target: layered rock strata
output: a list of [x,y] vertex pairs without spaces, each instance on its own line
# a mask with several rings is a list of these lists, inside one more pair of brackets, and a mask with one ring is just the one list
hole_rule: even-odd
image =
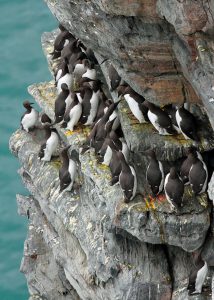
[[[165,172],[172,163],[178,163],[183,156],[187,147],[192,144],[181,137],[161,137],[147,124],[138,124],[123,100],[118,111],[124,135],[131,152],[130,159],[137,171],[140,196],[130,203],[124,203],[122,193],[118,185],[111,187],[109,169],[98,164],[93,150],[80,156],[79,150],[89,133],[90,128],[79,126],[72,133],[56,126],[63,144],[70,144],[79,159],[77,182],[77,187],[70,193],[59,194],[58,172],[61,162],[57,156],[49,163],[43,164],[38,158],[41,136],[38,130],[33,136],[21,130],[17,130],[10,139],[10,147],[21,163],[20,175],[31,196],[17,196],[19,212],[29,217],[29,232],[25,245],[21,271],[26,274],[31,299],[37,298],[46,299],[90,299],[177,300],[211,300],[211,290],[214,262],[212,204],[205,193],[195,198],[188,187],[185,191],[184,206],[176,213],[172,211],[164,197],[157,199],[151,198],[145,180],[145,172],[148,162],[141,152],[155,145],[159,159],[167,161]],[[49,7],[61,22],[87,45],[96,51],[98,60],[110,59],[100,67],[107,84],[105,88],[109,96],[108,86],[109,82],[107,69],[110,62],[115,66],[118,72],[135,90],[143,95],[149,100],[159,104],[180,103],[185,99],[191,103],[191,109],[200,121],[201,153],[214,149],[213,131],[209,123],[213,124],[213,105],[211,99],[214,95],[211,76],[212,62],[211,40],[203,36],[211,31],[212,11],[208,1],[204,7],[192,1],[142,1],[82,1],[56,1],[47,0]],[[190,271],[193,265],[193,254],[200,250],[210,269],[202,294],[189,296],[187,289]],[[56,89],[53,81],[31,85],[28,91],[53,121],[54,118],[54,103],[56,96]],[[58,62],[50,59],[56,32],[44,34],[42,40],[43,50],[47,57],[49,68],[52,73]],[[209,186],[209,198],[214,199],[212,176]],[[197,11],[196,20],[191,17],[190,6]],[[170,13],[175,7],[178,13],[175,20]],[[197,43],[203,43],[209,48],[197,48]],[[115,100],[116,94],[112,93],[111,97]],[[199,30],[206,32],[198,35]]]

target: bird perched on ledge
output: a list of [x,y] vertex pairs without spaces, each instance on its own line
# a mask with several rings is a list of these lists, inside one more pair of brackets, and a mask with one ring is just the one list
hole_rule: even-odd
[[189,154],[194,153],[196,153],[198,159],[202,161],[203,163],[203,159],[200,153],[193,147],[189,147],[187,150],[187,157],[183,162],[180,169],[180,174],[183,181],[185,185],[189,184],[189,173],[192,166],[193,165],[192,160],[192,156]]
[[191,167],[189,173],[189,181],[193,191],[196,195],[200,194],[206,191],[208,178],[208,173],[207,168],[204,162],[199,159],[196,152],[194,152],[189,154],[189,160],[191,164]]
[[165,194],[167,199],[170,204],[171,208],[174,210],[178,208],[182,205],[182,200],[184,192],[184,185],[181,179],[178,175],[176,170],[175,167],[172,167],[171,166],[170,171],[166,176],[164,184],[164,188]]
[[61,127],[65,128],[69,130],[73,131],[75,125],[79,122],[82,112],[82,105],[79,101],[77,96],[75,93],[73,101],[68,108],[65,113],[64,117],[64,121]]
[[59,145],[59,137],[55,128],[51,128],[51,125],[46,125],[42,128],[44,128],[46,137],[45,138],[46,140],[44,144],[42,144],[38,155],[39,158],[44,161],[50,161],[53,154],[56,150],[58,145]]
[[171,135],[176,133],[176,132],[173,127],[172,122],[170,118],[167,113],[157,106],[145,100],[143,103],[144,106],[148,108],[148,112],[147,114],[149,119],[152,124],[158,131],[160,135]]
[[145,98],[133,90],[130,86],[124,85],[120,85],[117,90],[118,90],[118,97],[123,96],[124,96],[125,99],[132,113],[139,122],[140,123],[144,122],[148,122],[149,120],[147,116],[148,109],[143,104],[143,103],[145,100]]
[[69,95],[70,92],[68,87],[67,84],[63,83],[61,86],[62,91],[60,93],[57,98],[55,102],[55,120],[54,124],[59,123],[63,120],[63,117],[65,113],[66,107],[66,100]]
[[65,46],[66,46],[69,41],[71,41],[75,40],[75,38],[70,32],[66,30],[62,24],[59,24],[59,26],[60,32],[55,39],[54,44],[54,51],[50,54],[52,55],[52,59],[55,59],[61,56],[61,52]]
[[52,122],[52,121],[48,116],[46,113],[42,113],[42,115],[40,117],[40,121],[42,125],[45,125],[53,123]]
[[160,194],[163,189],[164,183],[164,175],[162,162],[157,160],[155,153],[153,150],[149,150],[145,152],[150,158],[150,162],[147,169],[146,174],[146,178],[149,185],[154,195],[156,195]]
[[178,108],[176,112],[176,120],[180,130],[185,138],[186,139],[191,139],[197,141],[199,141],[196,128],[197,128],[196,120],[193,114],[188,111],[188,110],[184,108],[184,104]]
[[136,173],[133,167],[131,166],[127,163],[123,154],[121,151],[118,151],[117,154],[118,160],[120,160],[121,164],[121,172],[119,176],[119,182],[121,187],[124,194],[124,201],[127,203],[134,199],[137,189],[137,180]]
[[62,159],[62,165],[60,169],[59,170],[60,190],[60,192],[65,191],[63,192],[70,191],[72,189],[76,174],[76,164],[74,160],[69,156],[72,156],[68,154],[68,150],[70,147],[69,145],[62,150],[60,154],[60,158]]
[[35,110],[32,106],[33,103],[30,103],[29,101],[25,101],[24,100],[23,105],[26,109],[26,110],[22,117],[21,118],[21,128],[28,132],[29,132],[29,130],[33,128],[37,123],[39,118],[39,114],[37,110]]
[[201,254],[196,252],[193,252],[193,265],[190,274],[189,279],[189,283],[188,288],[190,296],[191,295],[197,294],[201,294],[203,285],[205,280],[208,273],[208,267],[207,262],[202,259]]

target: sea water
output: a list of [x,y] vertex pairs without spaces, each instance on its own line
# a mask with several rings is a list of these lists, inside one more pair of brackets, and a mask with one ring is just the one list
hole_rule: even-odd
[[0,7],[1,16],[0,21],[0,39],[1,43],[0,52],[0,137],[0,300],[24,300],[28,299],[28,292],[25,277],[19,271],[20,264],[22,256],[24,240],[27,233],[27,219],[17,215],[16,196],[17,193],[28,195],[28,192],[24,188],[17,172],[19,165],[16,158],[12,156],[8,149],[8,140],[12,133],[19,127],[21,114],[25,111],[22,105],[23,100],[28,99],[32,100],[27,92],[28,85],[38,82],[45,81],[50,79],[50,74],[48,70],[47,64],[42,52],[40,40],[42,32],[52,30],[57,26],[57,22],[47,7],[43,0],[0,0]]

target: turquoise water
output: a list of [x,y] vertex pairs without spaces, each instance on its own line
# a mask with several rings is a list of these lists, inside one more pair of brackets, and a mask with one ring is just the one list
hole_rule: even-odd
[[28,293],[25,278],[23,274],[19,273],[19,268],[23,250],[23,245],[27,230],[27,222],[25,218],[18,216],[15,197],[16,193],[29,194],[22,185],[21,181],[17,173],[19,166],[17,161],[10,153],[8,149],[8,141],[11,134],[18,128],[21,115],[23,111],[22,105],[22,101],[29,98],[27,91],[27,86],[35,82],[49,80],[50,74],[48,70],[46,61],[41,50],[40,38],[42,32],[52,30],[57,24],[43,0],[0,0],[0,7],[1,14],[0,23],[0,39],[1,43],[0,56],[0,93],[1,97],[0,116],[0,219],[0,300],[24,300],[28,299]]

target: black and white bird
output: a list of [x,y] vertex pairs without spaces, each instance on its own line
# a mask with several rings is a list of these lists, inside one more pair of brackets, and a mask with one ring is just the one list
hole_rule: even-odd
[[108,135],[105,139],[103,144],[100,150],[99,155],[99,163],[102,163],[104,165],[109,166],[112,156],[112,150],[111,146],[110,146],[112,142],[109,136]]
[[[57,87],[58,94],[62,91],[61,86],[64,82],[69,87],[71,86],[72,82],[73,79],[71,74],[69,74],[69,73],[66,61],[64,60],[63,60],[55,74],[55,79]],[[73,95],[72,91],[69,91],[69,94],[65,101],[66,103],[66,108],[72,103],[73,99]]]
[[163,165],[161,161],[157,160],[155,153],[153,150],[149,150],[145,153],[150,157],[150,161],[146,171],[146,178],[149,185],[151,189],[153,194],[157,196],[159,194],[162,192],[164,185],[164,174]]
[[139,122],[140,123],[149,121],[148,116],[147,118],[148,109],[147,107],[143,105],[145,98],[137,93],[129,86],[124,85],[124,86],[121,85],[118,90],[118,95],[119,97],[122,95],[126,101],[132,113]]
[[79,56],[74,64],[72,73],[75,77],[77,81],[80,79],[85,72],[86,70],[84,63],[84,60],[85,56],[83,59],[82,55],[83,54],[79,55]]
[[59,123],[62,121],[65,113],[66,107],[66,102],[65,102],[67,98],[68,97],[70,92],[68,87],[65,83],[61,85],[62,90],[58,96],[55,102],[55,120],[54,124]]
[[53,123],[52,122],[52,121],[48,116],[46,113],[42,113],[40,117],[40,121],[43,126],[46,125]]
[[103,92],[102,90],[100,94],[100,99],[98,108],[95,120],[94,122],[96,122],[104,115],[108,108],[112,103],[113,102],[109,99],[107,99],[107,98]]
[[85,53],[87,57],[93,64],[97,65],[98,63],[97,59],[96,58],[92,49],[87,47],[80,41],[79,42],[79,46],[82,51],[83,52]]
[[112,147],[115,147],[116,152],[117,151],[121,151],[123,154],[127,162],[128,160],[129,154],[129,150],[124,138],[119,138],[119,137],[114,130],[111,130],[105,139],[101,149],[99,153],[99,162],[105,165],[109,166],[110,162],[111,162],[112,152]]
[[208,273],[208,267],[207,262],[202,259],[201,255],[197,253],[193,253],[193,264],[190,272],[188,289],[191,296],[192,295],[197,294],[201,294],[203,285]]
[[67,147],[66,147],[61,151],[60,156],[62,160],[62,165],[59,170],[60,189],[60,193],[61,192],[71,191],[75,180],[76,172],[77,167],[75,162],[70,156],[72,155],[69,155],[68,150],[71,147],[69,146]]
[[64,76],[67,72],[68,74],[68,69],[66,60],[65,59],[61,59],[60,63],[59,64],[54,71],[55,86],[56,84],[57,86],[57,81],[62,77],[60,76]]
[[176,119],[178,126],[182,133],[185,139],[191,139],[195,141],[199,141],[199,139],[197,133],[197,124],[196,119],[193,114],[186,109],[184,107],[184,103],[183,105],[177,108],[176,115]]
[[118,151],[117,154],[118,160],[120,160],[121,164],[121,172],[119,176],[119,183],[122,189],[124,196],[124,201],[127,203],[133,200],[136,194],[137,188],[137,180],[136,173],[133,167],[131,166],[127,163],[123,154],[121,151]]
[[59,95],[62,90],[62,84],[66,84],[68,86],[69,90],[72,84],[73,77],[72,74],[69,73],[68,68],[66,63],[65,61],[64,66],[61,66],[63,67],[59,69],[56,75],[56,82],[57,88],[57,92]]
[[187,157],[183,162],[180,169],[180,174],[181,178],[183,181],[185,185],[189,184],[189,173],[192,166],[193,165],[192,160],[192,156],[189,154],[193,153],[196,153],[198,159],[203,162],[203,159],[201,155],[196,149],[197,148],[189,147],[187,150]]
[[177,210],[178,208],[182,206],[182,202],[184,191],[184,185],[180,177],[179,177],[175,167],[171,167],[170,170],[170,172],[166,175],[164,185],[164,189],[166,197],[170,205],[173,210]]
[[83,145],[81,151],[82,154],[89,150],[90,147],[94,148],[96,153],[98,153],[100,150],[108,133],[111,131],[111,126],[112,128],[113,121],[109,122],[109,117],[116,108],[118,104],[118,101],[117,103],[113,103],[110,105],[105,113],[102,118],[99,119],[94,125],[86,141]]
[[54,44],[54,49],[52,53],[51,54],[53,59],[57,58],[61,56],[61,52],[65,46],[70,42],[68,41],[74,41],[75,39],[75,37],[68,31],[66,29],[62,24],[59,24],[60,33],[59,33],[55,39]]
[[156,129],[159,133],[161,135],[171,135],[176,133],[176,132],[173,128],[171,119],[170,118],[166,112],[165,112],[160,108],[152,103],[149,102],[145,100],[143,104],[145,106],[148,108],[148,114],[147,112],[148,118],[152,124]]
[[70,59],[73,54],[73,59],[75,55],[75,59],[77,56],[81,51],[81,50],[78,46],[78,39],[73,40],[69,41],[69,43],[62,49],[61,54],[61,58],[66,60],[68,63],[69,66]]
[[122,170],[121,160],[118,159],[118,150],[113,143],[112,140],[109,140],[109,145],[111,149],[112,153],[109,165],[110,170],[112,179],[111,180],[110,185],[112,186],[118,183],[119,183],[119,176]]
[[62,125],[62,127],[63,127],[69,130],[73,131],[74,127],[75,126],[76,126],[80,119],[82,112],[82,105],[79,101],[77,95],[74,95],[74,99],[73,101],[68,108],[65,113],[64,117],[64,121]]
[[32,107],[32,104],[34,104],[29,102],[29,101],[25,101],[24,100],[23,105],[26,109],[26,110],[21,119],[21,128],[28,132],[32,129],[34,128],[37,123],[39,118],[39,114],[37,110]]
[[38,156],[41,160],[46,162],[50,161],[53,154],[56,150],[59,144],[59,137],[55,128],[51,128],[50,125],[46,125],[44,126],[45,134],[45,141],[41,146]]
[[101,91],[101,87],[102,83],[100,80],[95,80],[96,81],[93,81],[91,87],[87,82],[87,86],[86,83],[83,88],[84,90],[84,94],[82,103],[83,109],[82,115],[81,118],[81,123],[85,125],[92,125],[96,116],[99,104],[100,95]]
[[118,149],[119,150],[123,153],[124,156],[126,161],[128,162],[129,156],[129,149],[124,137],[119,137],[118,139],[118,135],[112,130],[109,135],[109,136],[111,139],[113,143]]
[[86,68],[86,72],[81,76],[84,77],[94,80],[95,80],[97,76],[97,73],[94,67],[94,64],[90,61],[87,59],[85,59],[84,62],[84,67]]
[[193,191],[195,194],[196,195],[201,194],[205,192],[207,188],[208,174],[208,172],[207,167],[205,163],[199,159],[196,152],[194,152],[189,154],[189,158],[190,162],[192,165],[189,172],[189,181]]
[[106,112],[103,117],[99,120],[97,122],[92,130],[93,134],[93,140],[91,144],[95,149],[95,151],[97,154],[100,150],[108,133],[111,131],[113,123],[113,121],[109,122],[109,117],[117,107],[118,103],[115,103],[111,104]]
[[181,131],[177,123],[176,118],[176,109],[175,105],[171,104],[167,104],[169,105],[165,105],[163,108],[164,111],[168,114],[171,119],[173,128],[174,128],[179,135],[181,133]]
[[120,122],[117,110],[114,110],[110,116],[109,117],[109,121],[107,122],[113,122],[112,125],[112,130],[116,131],[119,127],[120,126]]
[[68,68],[70,73],[75,75],[76,80],[77,79],[81,78],[81,76],[85,73],[86,69],[84,62],[87,58],[86,54],[80,50],[79,45],[72,54],[69,59]]
[[109,90],[112,91],[113,91],[117,89],[117,88],[121,83],[121,78],[114,67],[113,66],[111,63],[108,68],[108,74],[110,82],[111,89]]
[[[98,156],[98,161],[103,164],[109,166],[111,160],[112,154],[112,146],[114,146],[113,144],[111,147],[111,145],[113,141],[110,137],[110,133],[113,132],[112,129],[112,122],[108,122],[106,125],[106,131],[107,133],[102,145],[102,146],[98,153],[97,153],[99,157]],[[115,148],[116,149],[117,149],[116,145]]]

